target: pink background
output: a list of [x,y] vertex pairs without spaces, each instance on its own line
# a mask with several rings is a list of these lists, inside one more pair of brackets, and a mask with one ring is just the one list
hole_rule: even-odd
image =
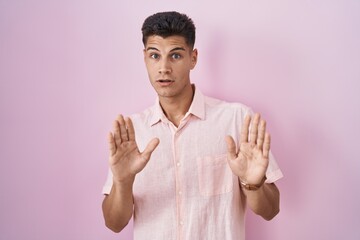
[[272,149],[286,177],[277,183],[281,190],[281,212],[272,222],[266,222],[252,214],[248,215],[247,237],[253,240],[348,239],[360,239],[360,173],[359,145],[360,105],[360,0],[269,1],[241,0],[205,1],[159,1],[73,0],[69,1],[51,0],[0,0],[0,189],[1,193],[0,216],[0,239],[36,240],[40,239],[65,240],[133,239],[131,223],[121,234],[113,234],[104,227],[101,210],[101,189],[107,174],[107,149],[106,136],[117,113],[129,114],[140,111],[154,102],[155,95],[148,81],[142,57],[141,25],[145,17],[155,12],[166,10],[175,10],[189,14],[197,25],[197,47],[199,51],[199,62],[192,74],[192,80],[206,94],[232,101],[243,102],[262,114],[267,119],[273,142]]

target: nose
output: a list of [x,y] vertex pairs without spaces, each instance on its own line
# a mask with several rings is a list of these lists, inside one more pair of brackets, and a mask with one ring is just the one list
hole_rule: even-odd
[[159,66],[159,70],[158,70],[160,74],[166,74],[171,73],[171,67],[170,62],[166,59],[162,59],[164,60],[160,61]]

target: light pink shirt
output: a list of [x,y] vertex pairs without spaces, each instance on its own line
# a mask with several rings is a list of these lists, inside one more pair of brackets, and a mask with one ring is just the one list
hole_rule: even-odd
[[[155,137],[160,138],[160,144],[153,153],[146,167],[136,177],[133,188],[134,202],[134,240],[180,240],[184,239],[229,240],[245,240],[244,215],[246,203],[240,188],[238,179],[232,172],[228,165],[226,155],[227,151],[225,136],[230,134],[237,143],[245,114],[251,114],[250,108],[238,103],[229,103],[204,96],[199,90],[195,90],[194,98],[190,109],[177,128],[165,116],[158,102],[153,107],[131,117],[135,128],[136,140],[141,152],[150,140]],[[283,176],[271,153],[270,153],[270,163],[266,174],[268,183],[274,182]],[[112,186],[112,175],[110,171],[106,184],[103,189],[104,194],[109,194]]]

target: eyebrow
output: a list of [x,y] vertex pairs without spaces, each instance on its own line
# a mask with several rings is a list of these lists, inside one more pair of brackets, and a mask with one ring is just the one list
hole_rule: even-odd
[[[181,47],[177,47],[173,49],[169,52],[178,51],[186,51],[185,48]],[[146,51],[153,50],[161,52],[156,48],[154,47],[149,47],[146,49]]]

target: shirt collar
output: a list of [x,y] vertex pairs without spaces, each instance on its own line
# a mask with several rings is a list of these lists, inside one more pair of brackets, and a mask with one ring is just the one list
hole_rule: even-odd
[[[199,90],[195,87],[195,91],[194,96],[192,102],[188,111],[185,115],[185,117],[191,114],[202,120],[205,118],[205,98],[201,91]],[[152,109],[153,109],[153,113],[149,123],[151,127],[152,126],[160,121],[167,122],[169,121],[165,115],[160,105],[159,99],[157,96],[156,102]]]

